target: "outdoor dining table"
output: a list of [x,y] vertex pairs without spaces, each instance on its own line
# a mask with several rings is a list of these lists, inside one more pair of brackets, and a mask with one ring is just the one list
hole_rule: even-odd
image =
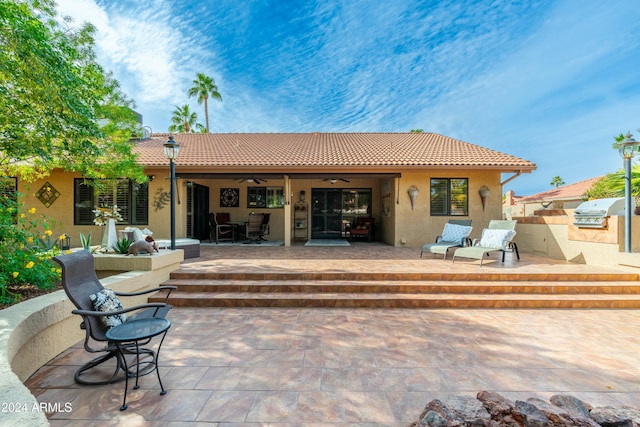
[[245,228],[247,222],[245,221],[227,221],[225,224],[231,225],[233,227],[234,231],[235,241],[240,241],[239,236],[245,235],[244,234],[244,226]]

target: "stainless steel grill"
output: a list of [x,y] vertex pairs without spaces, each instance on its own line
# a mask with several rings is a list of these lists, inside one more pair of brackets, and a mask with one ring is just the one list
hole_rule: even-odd
[[606,229],[608,226],[608,218],[613,215],[624,215],[625,207],[625,198],[606,198],[587,201],[579,205],[574,211],[574,225],[580,228],[591,228]]

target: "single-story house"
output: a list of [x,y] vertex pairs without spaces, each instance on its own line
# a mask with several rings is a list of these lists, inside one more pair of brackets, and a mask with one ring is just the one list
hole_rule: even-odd
[[[529,173],[536,169],[535,164],[530,161],[434,133],[315,133],[173,134],[180,154],[175,162],[176,182],[176,237],[210,240],[209,212],[228,212],[232,221],[246,221],[250,213],[270,213],[268,240],[282,240],[286,246],[296,240],[336,238],[347,238],[348,224],[354,224],[357,217],[374,217],[375,240],[394,246],[403,245],[417,247],[434,239],[449,219],[463,217],[472,219],[476,235],[491,219],[502,218],[502,185],[523,173]],[[147,139],[132,141],[140,163],[144,165],[149,181],[142,185],[122,179],[98,189],[88,185],[81,175],[56,170],[45,179],[32,183],[17,182],[18,190],[25,194],[25,205],[55,219],[60,232],[71,236],[73,246],[79,246],[79,233],[99,235],[101,229],[94,224],[94,208],[117,205],[123,218],[117,227],[133,226],[152,230],[156,239],[168,239],[170,234],[170,167],[163,148],[170,134],[153,134]]]
[[573,209],[580,205],[585,199],[585,193],[599,180],[604,177],[599,176],[567,185],[558,187],[531,195],[525,196],[516,196],[512,190],[506,192],[504,201],[503,210],[505,217],[518,217],[533,216],[538,212],[543,210],[564,209]]

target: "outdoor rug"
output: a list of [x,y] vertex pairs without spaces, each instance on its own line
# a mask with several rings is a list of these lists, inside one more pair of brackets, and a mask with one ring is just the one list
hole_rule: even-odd
[[245,243],[242,241],[236,242],[232,242],[228,241],[220,242],[217,245],[215,242],[211,243],[207,242],[205,243],[201,243],[201,246],[208,246],[213,247],[220,246],[218,247],[229,246],[251,246],[260,247],[260,246],[264,247],[283,246],[285,242],[282,240],[268,240],[266,241],[262,241],[258,244],[254,243]]
[[305,246],[350,246],[350,244],[347,240],[335,239],[311,239],[311,240],[306,241]]

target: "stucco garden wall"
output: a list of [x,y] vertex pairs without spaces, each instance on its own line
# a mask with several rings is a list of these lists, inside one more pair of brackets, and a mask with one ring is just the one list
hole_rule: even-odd
[[518,222],[516,229],[517,234],[514,239],[521,253],[531,253],[556,259],[567,260],[572,262],[607,267],[617,267],[621,266],[640,267],[640,216],[632,216],[632,253],[624,253],[624,216],[613,216],[608,219],[608,229],[587,229],[574,227],[572,210],[567,210],[565,215],[514,217]]
[[[74,308],[62,290],[26,301],[0,311],[0,380],[0,402],[13,405],[7,407],[10,411],[2,413],[1,424],[5,426],[44,426],[49,425],[44,412],[38,410],[38,402],[23,384],[38,368],[68,348],[84,338],[84,332],[79,328],[80,318],[70,313]],[[103,285],[120,292],[134,292],[154,287],[167,280],[170,273],[178,268],[183,259],[183,251],[164,251],[151,257],[145,256],[124,258],[120,255],[120,262],[126,259],[130,267],[139,269],[100,279]],[[96,268],[111,268],[116,256],[108,256],[103,260],[99,254],[96,258]],[[128,306],[145,303],[149,295],[129,298],[123,301]]]

